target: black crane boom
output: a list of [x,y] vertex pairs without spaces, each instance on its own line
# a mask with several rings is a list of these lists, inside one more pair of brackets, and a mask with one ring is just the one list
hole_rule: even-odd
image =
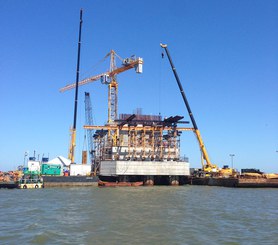
[[160,44],[161,47],[165,49],[166,53],[172,69],[175,77],[181,94],[189,115],[194,128],[194,131],[198,141],[202,155],[202,160],[203,158],[206,162],[206,164],[203,163],[203,160],[202,163],[203,169],[209,172],[217,169],[217,166],[212,164],[210,161],[208,154],[201,136],[200,132],[198,128],[192,112],[185,94],[175,67],[172,60],[170,55],[166,44]]

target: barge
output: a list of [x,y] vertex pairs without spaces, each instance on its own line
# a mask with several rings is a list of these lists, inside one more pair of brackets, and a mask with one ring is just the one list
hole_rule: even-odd
[[15,181],[11,181],[7,182],[0,182],[0,190],[2,188],[11,189],[18,188],[18,183]]
[[44,176],[44,187],[48,188],[49,187],[75,187],[94,186],[98,186],[98,184],[99,178],[96,176]]
[[226,187],[245,188],[278,188],[278,178],[263,178],[265,177],[257,178],[250,178],[242,177],[238,176],[240,177],[230,178],[209,177],[191,177],[189,183],[191,185],[198,185],[217,186]]

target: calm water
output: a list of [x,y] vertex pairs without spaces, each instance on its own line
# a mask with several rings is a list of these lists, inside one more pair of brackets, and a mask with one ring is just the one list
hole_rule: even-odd
[[0,212],[1,216],[0,237],[0,244],[141,244],[268,244],[278,244],[278,189],[239,189],[216,187],[189,186],[173,187],[160,186],[162,187],[138,187],[104,188],[91,187],[79,188],[55,188],[31,190],[0,190]]

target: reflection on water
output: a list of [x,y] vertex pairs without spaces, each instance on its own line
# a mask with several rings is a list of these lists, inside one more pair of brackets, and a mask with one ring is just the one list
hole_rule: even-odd
[[0,244],[139,244],[273,244],[278,244],[278,213],[277,209],[278,197],[277,189],[241,189],[200,186],[182,186],[178,187],[164,186],[156,187],[138,187],[104,188],[91,187],[77,188],[56,188],[29,190],[0,190],[1,225],[0,232]]

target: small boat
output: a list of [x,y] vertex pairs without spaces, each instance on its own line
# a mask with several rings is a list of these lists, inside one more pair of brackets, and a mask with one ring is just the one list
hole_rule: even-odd
[[22,176],[24,177],[20,179],[18,183],[18,188],[23,189],[30,189],[34,188],[35,189],[40,188],[44,188],[43,180],[42,178],[37,176],[38,177],[32,176]]
[[101,181],[101,179],[98,183],[98,186],[101,187],[120,187],[137,186],[143,186],[143,181],[135,182],[111,182]]

